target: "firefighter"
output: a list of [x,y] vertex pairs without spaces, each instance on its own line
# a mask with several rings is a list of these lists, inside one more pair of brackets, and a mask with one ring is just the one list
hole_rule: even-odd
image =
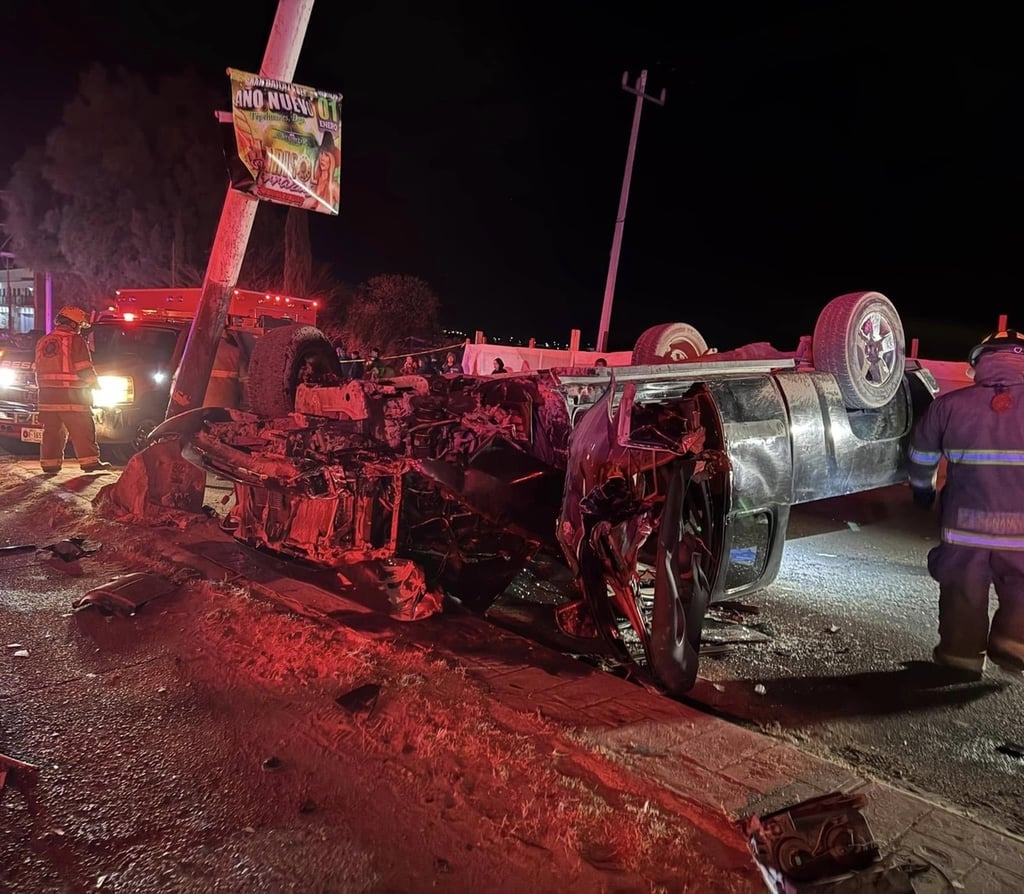
[[65,306],[57,314],[54,329],[38,341],[35,350],[35,370],[38,388],[38,416],[44,428],[40,450],[40,465],[45,475],[52,476],[61,470],[65,450],[69,436],[82,472],[106,471],[112,464],[100,460],[92,409],[92,391],[97,385],[97,376],[84,334],[90,325],[86,312],[81,307]]
[[[928,572],[939,585],[939,642],[932,653],[935,662],[980,676],[987,659],[1013,673],[1024,673],[1024,333],[1009,329],[990,334],[971,350],[968,359],[974,373],[973,385],[941,395],[930,405],[913,432],[909,455],[909,479],[915,503],[929,510],[935,500],[939,460],[946,459],[946,477],[941,496],[941,542],[928,553]],[[989,622],[989,591],[993,584],[999,605]]]
[[218,407],[241,408],[241,370],[242,364],[241,349],[232,333],[226,331],[219,341],[202,405],[208,407],[214,406]]

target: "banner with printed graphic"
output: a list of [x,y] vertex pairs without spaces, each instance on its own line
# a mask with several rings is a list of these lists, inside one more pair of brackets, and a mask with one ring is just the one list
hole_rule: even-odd
[[327,214],[338,214],[340,201],[341,139],[341,95],[295,84],[267,79],[251,73],[230,69],[234,147],[229,147],[229,169],[232,187],[267,201],[301,207]]

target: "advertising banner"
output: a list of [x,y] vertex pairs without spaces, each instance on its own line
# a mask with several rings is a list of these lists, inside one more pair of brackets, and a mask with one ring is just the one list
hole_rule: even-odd
[[230,159],[229,168],[232,187],[267,201],[301,207],[327,214],[338,214],[340,201],[341,139],[341,95],[295,84],[267,79],[255,74],[229,69],[232,99],[232,117],[237,161]]

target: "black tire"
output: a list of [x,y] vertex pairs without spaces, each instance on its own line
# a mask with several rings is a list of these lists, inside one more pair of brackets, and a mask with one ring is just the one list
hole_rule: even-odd
[[660,685],[671,695],[681,695],[694,687],[697,677],[701,636],[704,618],[710,599],[713,583],[708,577],[713,565],[720,523],[707,481],[694,480],[692,464],[683,462],[674,472],[658,528],[656,570],[651,627],[651,668]]
[[847,407],[857,409],[877,409],[887,404],[899,390],[905,373],[906,349],[905,334],[898,312],[888,298],[878,292],[857,292],[839,296],[828,303],[820,313],[814,330],[812,348],[815,369],[831,373],[836,379]]
[[335,381],[340,378],[341,368],[334,348],[321,331],[311,326],[297,324],[270,329],[255,342],[249,362],[246,396],[246,406],[257,415],[273,417],[287,415],[293,411],[296,392],[304,366],[309,362],[311,382]]
[[161,418],[144,418],[138,423],[133,440],[128,447],[129,456],[142,450],[149,444],[148,435],[164,420]]
[[703,337],[696,328],[689,324],[676,322],[656,325],[645,330],[638,339],[633,350],[632,359],[633,365],[653,365],[673,363],[695,359],[707,352],[708,347]]

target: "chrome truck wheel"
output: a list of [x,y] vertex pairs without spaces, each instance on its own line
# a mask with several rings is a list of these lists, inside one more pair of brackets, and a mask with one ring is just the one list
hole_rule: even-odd
[[821,312],[815,326],[812,344],[814,369],[831,373],[836,379],[847,406],[854,409],[877,409],[888,403],[900,388],[905,371],[906,347],[904,330],[898,313],[888,298],[878,292],[858,292],[840,296],[829,302]]
[[676,322],[656,325],[645,330],[638,339],[633,350],[632,361],[633,365],[658,365],[693,360],[707,352],[708,347],[704,338],[696,328],[689,324]]

